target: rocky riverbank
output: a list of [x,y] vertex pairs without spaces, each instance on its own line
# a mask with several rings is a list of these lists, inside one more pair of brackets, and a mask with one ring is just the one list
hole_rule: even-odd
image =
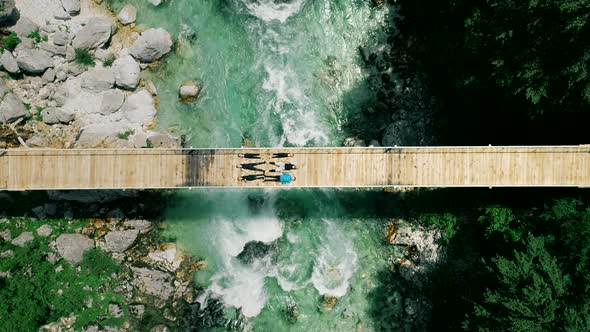
[[158,105],[157,87],[151,81],[143,79],[142,71],[157,65],[160,60],[174,48],[172,35],[163,29],[142,27],[135,24],[136,10],[131,6],[125,6],[115,17],[100,0],[24,0],[20,1],[2,0],[3,8],[0,19],[3,25],[1,41],[2,45],[0,84],[0,124],[9,125],[3,128],[7,135],[0,136],[0,148],[22,146],[30,147],[81,148],[115,147],[128,148],[165,147],[181,147],[181,138],[154,131]]
[[[35,317],[19,323],[19,311],[10,311],[0,324],[0,328],[28,330],[31,326],[44,331],[168,331],[184,324],[185,313],[196,300],[196,290],[193,286],[193,273],[207,266],[206,262],[197,260],[160,235],[165,224],[161,223],[156,210],[164,204],[165,198],[155,194],[150,197],[142,196],[143,203],[135,203],[136,197],[121,198],[114,202],[98,204],[35,197],[28,197],[34,206],[27,211],[5,210],[0,218],[0,282],[7,287],[2,293],[2,301],[14,309],[20,306],[40,307],[40,311],[51,308],[51,314],[37,316],[35,310],[29,313]],[[18,300],[19,292],[28,278],[34,284],[36,295]],[[22,194],[17,197],[4,195],[0,201],[7,204],[13,199],[25,200]],[[14,286],[15,298],[4,298]],[[47,303],[40,300],[46,296],[56,297]],[[36,285],[37,280],[48,280],[42,285]],[[0,315],[6,314],[0,308]]]

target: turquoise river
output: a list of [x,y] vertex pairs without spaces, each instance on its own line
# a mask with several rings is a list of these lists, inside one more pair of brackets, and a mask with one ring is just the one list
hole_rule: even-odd
[[[340,146],[346,136],[343,126],[348,116],[359,111],[372,95],[366,80],[371,73],[360,60],[359,46],[375,46],[390,24],[388,8],[376,10],[369,0],[171,0],[156,8],[145,0],[110,0],[115,12],[129,2],[138,8],[138,23],[150,27],[164,27],[178,39],[175,53],[167,57],[159,67],[146,74],[156,85],[160,99],[157,127],[186,135],[188,145],[195,147],[239,147],[245,137],[256,146]],[[167,235],[176,239],[180,246],[208,262],[207,268],[196,273],[195,282],[204,289],[199,299],[202,308],[220,306],[223,325],[206,327],[212,330],[241,329],[257,331],[377,331],[373,296],[379,283],[378,273],[388,268],[387,257],[389,253],[383,234],[385,221],[380,215],[371,192],[350,191],[292,190],[253,191],[194,191],[180,192],[176,204],[167,211]],[[197,103],[183,104],[178,99],[178,87],[184,80],[196,80],[204,89]],[[336,297],[338,301],[332,310],[325,310],[324,296]]]

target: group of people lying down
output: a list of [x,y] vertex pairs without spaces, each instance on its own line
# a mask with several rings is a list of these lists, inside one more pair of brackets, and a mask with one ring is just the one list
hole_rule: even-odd
[[[282,184],[289,184],[297,179],[296,177],[285,171],[297,170],[297,166],[289,162],[273,162],[262,161],[258,162],[243,163],[235,167],[261,173],[255,174],[248,174],[240,176],[239,180],[246,182],[251,181],[262,180],[266,182],[279,182]],[[239,157],[249,159],[262,159],[261,155],[257,153],[251,153],[249,154],[240,154]],[[276,159],[293,157],[293,154],[287,153],[276,153],[271,156],[271,158]],[[268,164],[267,163],[276,167],[270,170],[261,169],[260,165]],[[267,175],[267,173],[273,173],[273,175]]]

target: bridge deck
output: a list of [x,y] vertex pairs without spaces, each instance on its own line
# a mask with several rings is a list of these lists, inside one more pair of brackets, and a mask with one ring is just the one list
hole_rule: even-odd
[[238,153],[260,153],[264,161],[278,161],[269,157],[272,153],[287,152],[294,154],[291,158],[279,159],[296,164],[299,169],[290,172],[298,178],[293,184],[284,187],[398,187],[507,186],[590,186],[590,146],[577,146],[515,147],[406,147],[384,148],[318,148],[284,149],[98,149],[91,150],[55,149],[18,149],[0,150],[0,190],[77,189],[123,189],[202,187],[241,187],[282,186],[276,183],[259,181],[249,182],[238,181],[238,176],[256,173],[235,168],[240,163],[258,161],[239,158]]

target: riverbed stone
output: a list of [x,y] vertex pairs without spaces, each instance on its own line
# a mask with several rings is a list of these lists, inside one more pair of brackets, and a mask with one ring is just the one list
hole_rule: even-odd
[[185,258],[184,254],[178,249],[174,243],[164,243],[159,246],[158,250],[148,253],[148,257],[152,260],[156,262],[158,266],[168,271],[173,272],[177,271]]
[[104,115],[108,115],[119,111],[123,104],[125,100],[125,94],[120,90],[113,89],[115,90],[110,90],[103,92],[102,97],[101,104],[99,112]]
[[140,78],[140,71],[141,71],[139,63],[130,55],[126,55],[114,61],[113,65],[113,69],[115,73],[115,78],[117,86],[122,88],[131,90],[137,88]]
[[114,30],[113,24],[108,19],[93,17],[88,22],[75,36],[72,41],[72,46],[76,49],[93,49],[101,47],[108,42]]
[[15,58],[10,51],[6,50],[5,49],[0,58],[0,64],[3,66],[6,71],[12,74],[19,74],[21,70],[20,69]]
[[75,113],[66,111],[61,108],[48,107],[44,109],[41,113],[42,119],[44,123],[51,124],[55,124],[62,123],[67,124],[75,119]]
[[152,226],[151,222],[147,220],[127,220],[122,224],[126,227],[131,228],[138,230],[140,234],[144,234],[150,231]]
[[109,90],[114,86],[115,82],[115,76],[112,69],[99,69],[95,70],[88,71],[82,74],[81,79],[81,87],[85,90],[94,93],[98,93]]
[[68,46],[71,41],[71,37],[69,33],[65,31],[57,31],[53,36],[53,43],[58,46]]
[[73,265],[78,265],[82,260],[84,252],[93,248],[94,248],[94,240],[90,239],[83,235],[79,234],[61,234],[56,240],[55,242],[58,254],[68,262]]
[[23,40],[28,38],[27,36],[29,35],[33,32],[39,29],[39,26],[31,20],[25,16],[21,16],[13,27],[12,26],[9,30],[16,33],[18,37],[22,39]]
[[53,67],[53,61],[51,57],[45,51],[34,49],[23,49],[18,51],[16,59],[18,66],[24,71],[28,73],[35,74],[40,74],[44,72],[49,68]]
[[53,230],[52,227],[46,224],[44,224],[36,230],[37,234],[42,237],[46,237],[50,236]]
[[144,125],[149,125],[154,119],[156,112],[154,99],[150,93],[145,90],[141,90],[127,97],[121,109],[122,114],[129,122]]
[[118,18],[121,24],[126,25],[133,23],[136,21],[137,9],[132,5],[129,4],[124,6],[121,10],[118,15]]
[[75,145],[80,148],[92,148],[108,146],[108,145],[117,140],[117,135],[124,132],[129,129],[127,126],[118,122],[113,122],[109,123],[101,123],[91,124],[82,128]]
[[[21,100],[12,93],[6,93],[2,98],[0,105],[0,123],[10,123],[15,121],[21,118],[26,118],[30,117],[30,113],[26,108]],[[3,85],[3,83],[0,84]]]
[[130,49],[131,54],[137,59],[142,62],[149,63],[158,60],[171,51],[173,43],[170,33],[161,28],[156,29],[149,29],[142,33]]
[[173,279],[174,279],[172,275],[161,271],[144,268],[131,267],[134,277],[131,282],[133,286],[137,288],[140,292],[157,297],[164,300],[168,300],[174,293]]
[[132,229],[130,230],[116,231],[112,231],[108,233],[105,237],[105,244],[106,250],[113,252],[121,253],[129,249],[133,245],[139,234],[139,230]]
[[61,0],[62,5],[64,9],[68,14],[72,15],[76,15],[80,13],[81,7],[80,0]]
[[34,239],[32,232],[22,232],[19,236],[13,239],[11,243],[14,245],[22,247],[24,247],[26,244]]
[[179,91],[179,95],[182,101],[185,102],[190,102],[194,101],[199,97],[201,90],[201,88],[197,85],[195,81],[186,81],[181,84]]

